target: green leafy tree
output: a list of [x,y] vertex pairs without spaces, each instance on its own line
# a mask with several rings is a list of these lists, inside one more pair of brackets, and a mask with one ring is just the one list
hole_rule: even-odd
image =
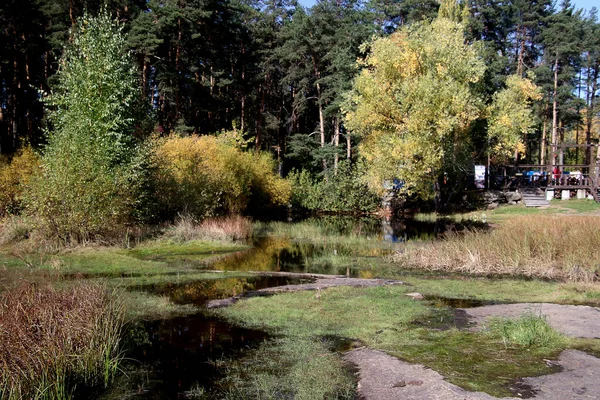
[[132,60],[125,51],[125,42],[120,28],[105,10],[95,17],[85,14],[74,30],[71,44],[65,51],[58,74],[58,83],[46,100],[51,127],[42,161],[43,175],[34,179],[29,199],[29,213],[39,219],[48,234],[63,239],[82,242],[111,234],[131,221],[137,198],[137,185],[143,182],[143,160],[138,159],[133,134],[136,122],[134,116],[139,97]]

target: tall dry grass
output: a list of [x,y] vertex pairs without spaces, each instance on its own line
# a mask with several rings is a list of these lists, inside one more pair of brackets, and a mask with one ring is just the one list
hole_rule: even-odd
[[404,267],[478,274],[501,274],[589,282],[600,281],[600,217],[582,216],[541,216],[537,215],[516,217],[506,221],[496,228],[486,232],[469,231],[461,234],[448,234],[440,241],[418,246],[404,247],[391,256],[392,261]]
[[253,229],[252,222],[247,218],[237,215],[231,215],[231,216],[208,218],[198,222],[192,216],[180,216],[172,227],[167,231],[166,235],[181,241],[200,240],[210,240],[230,242],[244,240],[251,237]]
[[84,284],[60,290],[49,287],[40,288],[33,285],[26,285],[0,296],[0,399],[65,399],[70,397],[76,385],[91,386],[108,385],[117,371],[119,359],[118,345],[123,323],[123,308],[104,287],[92,284]]

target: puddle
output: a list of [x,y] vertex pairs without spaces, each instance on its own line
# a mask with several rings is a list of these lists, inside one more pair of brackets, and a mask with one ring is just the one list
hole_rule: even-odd
[[183,283],[173,283],[142,286],[131,288],[137,290],[141,290],[160,295],[167,296],[176,304],[191,304],[199,306],[203,306],[210,300],[221,299],[238,296],[244,293],[271,287],[314,282],[314,280],[297,278],[273,276],[256,276],[258,277],[238,278],[228,278],[209,280],[200,280]]
[[490,305],[505,304],[505,303],[497,301],[481,300],[471,299],[451,298],[439,296],[425,296],[425,300],[435,307],[467,308],[480,307]]
[[268,335],[260,331],[237,327],[218,319],[199,314],[191,316],[141,323],[131,326],[125,343],[130,349],[126,354],[125,370],[127,374],[127,379],[121,379],[103,398],[108,399],[129,397],[133,396],[146,399],[185,398],[184,393],[195,387],[210,388],[213,382],[221,376],[221,371],[215,364],[233,357],[238,357],[241,352],[257,346],[268,339]]
[[512,393],[519,398],[527,399],[536,397],[540,390],[535,390],[531,385],[527,384],[521,379],[517,379],[511,384],[509,388]]

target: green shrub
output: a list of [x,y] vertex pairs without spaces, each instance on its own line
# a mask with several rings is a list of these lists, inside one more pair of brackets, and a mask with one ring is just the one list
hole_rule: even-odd
[[27,197],[28,213],[36,218],[43,233],[67,241],[84,242],[90,240],[103,240],[119,233],[125,225],[133,222],[138,201],[139,182],[144,182],[144,165],[140,160],[133,136],[135,125],[136,104],[138,97],[133,64],[125,49],[125,42],[119,27],[105,10],[97,17],[83,16],[73,35],[71,44],[65,51],[58,74],[58,83],[51,96],[46,97],[51,129],[42,160],[42,173],[31,180],[31,188]]
[[293,187],[292,204],[311,210],[329,212],[365,213],[374,212],[380,205],[380,198],[367,187],[362,178],[363,172],[360,165],[352,167],[345,162],[339,164],[337,175],[331,169],[321,178],[315,178],[307,171],[293,172],[287,177]]

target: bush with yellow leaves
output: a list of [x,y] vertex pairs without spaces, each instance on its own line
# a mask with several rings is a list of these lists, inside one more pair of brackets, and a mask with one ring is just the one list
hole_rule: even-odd
[[9,214],[16,214],[20,212],[22,208],[22,197],[31,177],[39,167],[39,158],[30,147],[25,147],[16,154],[10,162],[6,162],[4,165],[0,165],[0,216],[5,216]]
[[282,205],[289,201],[291,190],[290,184],[273,173],[274,163],[270,156],[264,153],[255,154],[246,152],[219,137],[194,135],[184,137],[172,135],[166,138],[155,139],[154,162],[156,166],[159,192],[157,197],[164,211],[172,216],[179,214],[188,214],[199,219],[220,213],[241,214],[254,200],[264,205]]

